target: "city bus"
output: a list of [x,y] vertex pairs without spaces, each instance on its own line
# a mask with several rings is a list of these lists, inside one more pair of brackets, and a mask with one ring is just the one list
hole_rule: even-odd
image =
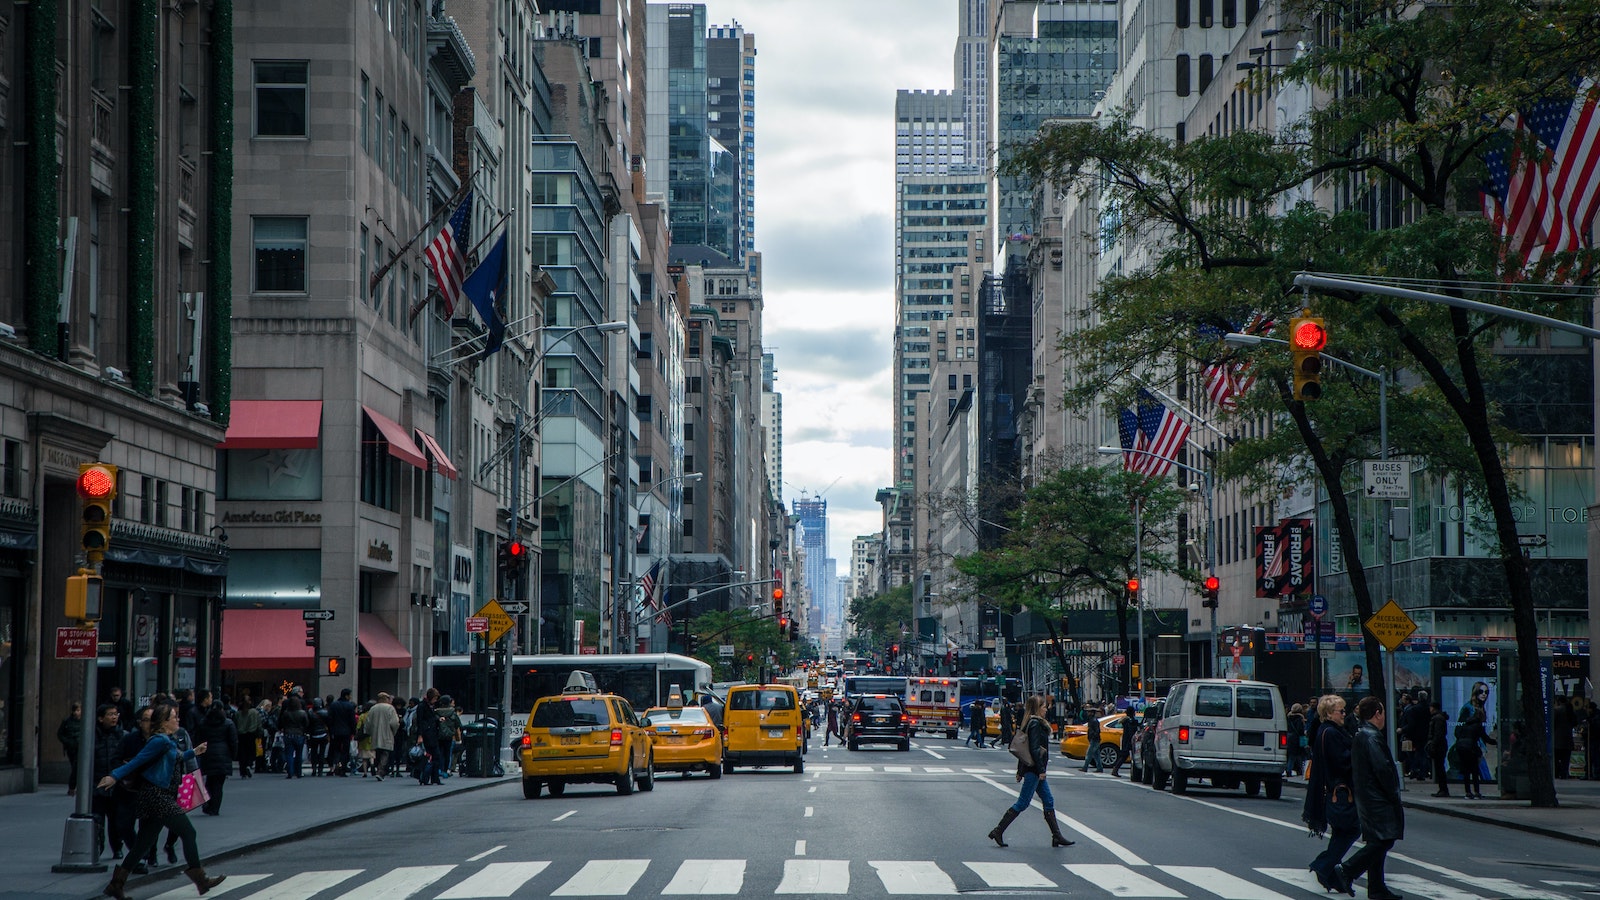
[[[967,720],[970,715],[969,707],[974,700],[984,700],[992,710],[1000,697],[996,693],[996,680],[994,676],[980,678],[975,676],[964,676],[958,678],[963,721]],[[1020,679],[1016,677],[1004,677],[1004,692],[1005,700],[1010,703],[1022,702],[1022,687]]]
[[873,675],[844,675],[843,680],[844,684],[843,689],[846,697],[853,697],[863,694],[892,694],[900,697],[903,702],[907,698],[908,678],[901,676]]
[[[591,673],[600,691],[622,696],[641,714],[649,708],[667,705],[668,695],[676,685],[689,703],[694,692],[711,692],[712,674],[710,666],[701,660],[674,654],[579,655],[519,655],[513,656],[511,722],[524,721],[539,698],[561,693],[574,669]],[[459,704],[471,704],[476,683],[468,655],[429,657],[426,664],[428,684],[451,696]],[[497,698],[500,692],[498,683],[490,691]],[[474,714],[482,711],[468,708]]]
[[839,661],[840,674],[847,676],[859,673],[863,673],[871,668],[871,659],[859,656],[842,656]]

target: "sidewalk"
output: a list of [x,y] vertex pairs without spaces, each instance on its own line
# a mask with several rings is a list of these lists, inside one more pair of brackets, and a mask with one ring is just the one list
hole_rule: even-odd
[[[214,817],[195,812],[190,815],[198,833],[201,853],[208,866],[256,849],[385,812],[402,809],[440,797],[517,782],[514,777],[484,778],[449,777],[442,786],[421,787],[414,779],[398,777],[379,782],[369,777],[287,779],[281,775],[260,775],[242,780],[235,774],[226,783],[221,815]],[[50,870],[60,860],[64,823],[73,810],[74,799],[66,796],[64,785],[51,784],[35,794],[0,795],[0,900],[56,896],[95,897],[108,879],[111,859],[104,874],[56,873]],[[130,886],[182,870],[181,847],[178,867],[167,866],[164,855],[152,875],[131,879]]]
[[[1526,799],[1500,800],[1498,784],[1483,785],[1484,800],[1465,800],[1462,784],[1451,784],[1449,798],[1433,798],[1434,782],[1407,781],[1402,795],[1404,807],[1528,832],[1589,845],[1600,846],[1600,782],[1568,779],[1555,781],[1559,808],[1531,808]],[[1289,779],[1284,784],[1304,788],[1304,779]]]

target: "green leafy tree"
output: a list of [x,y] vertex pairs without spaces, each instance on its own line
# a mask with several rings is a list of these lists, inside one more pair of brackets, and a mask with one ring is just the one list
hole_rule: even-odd
[[[769,616],[762,616],[747,608],[738,608],[728,611],[712,611],[701,614],[690,621],[689,629],[697,648],[697,656],[709,662],[718,681],[739,680],[757,680],[760,670],[774,653],[777,660],[776,672],[788,671],[796,661],[795,648],[800,646],[782,639],[774,620]],[[731,659],[722,659],[716,649],[723,644],[734,645],[736,655]],[[754,658],[752,662],[746,662],[747,655]],[[753,665],[757,671],[749,671]]]
[[[1243,85],[1245,99],[1292,90],[1315,91],[1319,104],[1303,123],[1278,123],[1280,134],[1239,131],[1178,143],[1132,128],[1125,117],[1055,127],[1013,156],[1009,169],[1109,200],[1120,216],[1111,240],[1145,239],[1155,254],[1148,265],[1101,284],[1088,326],[1068,344],[1086,381],[1068,401],[1082,404],[1128,372],[1147,372],[1152,360],[1176,369],[1216,361],[1222,353],[1199,329],[1232,329],[1253,312],[1283,321],[1307,300],[1292,288],[1297,270],[1357,273],[1377,279],[1419,281],[1454,297],[1492,292],[1494,303],[1569,319],[1589,314],[1583,294],[1548,284],[1552,276],[1586,279],[1596,262],[1593,250],[1553,255],[1527,273],[1478,211],[1485,152],[1506,141],[1505,125],[1540,100],[1566,90],[1600,60],[1600,0],[1531,5],[1510,0],[1469,0],[1442,6],[1414,0],[1283,0],[1280,31],[1304,25],[1307,47],[1285,68],[1255,71]],[[1492,514],[1488,522],[1516,635],[1522,721],[1541,722],[1536,614],[1530,569],[1519,549],[1505,450],[1517,437],[1503,397],[1517,370],[1495,348],[1507,322],[1450,307],[1353,291],[1317,305],[1335,336],[1334,352],[1369,369],[1405,370],[1402,416],[1392,417],[1391,444],[1459,480]],[[1256,356],[1262,376],[1240,414],[1272,416],[1275,439],[1292,434],[1302,444],[1247,445],[1223,461],[1224,472],[1275,462],[1266,478],[1297,482],[1309,474],[1323,481],[1346,558],[1360,559],[1347,497],[1350,463],[1372,451],[1373,387],[1329,372],[1327,395],[1312,405],[1293,400],[1284,363]],[[1544,746],[1527,741],[1533,805],[1555,806],[1556,796]],[[1359,564],[1349,572],[1359,616],[1370,616],[1373,596]],[[1336,211],[1316,205],[1312,197],[1342,197]],[[1517,290],[1496,290],[1515,276]]]
[[866,654],[884,654],[888,647],[901,641],[903,633],[913,632],[912,615],[912,586],[902,585],[883,593],[857,597],[851,601],[847,619],[855,629],[854,650]]

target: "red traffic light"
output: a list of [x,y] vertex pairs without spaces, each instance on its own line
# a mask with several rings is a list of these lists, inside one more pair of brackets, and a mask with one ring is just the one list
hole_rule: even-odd
[[780,587],[774,587],[773,589],[772,596],[774,600],[781,600],[784,596],[784,590]]
[[507,555],[514,559],[519,559],[526,553],[526,547],[522,542],[514,540],[507,543]]
[[1290,333],[1290,342],[1293,350],[1305,352],[1320,352],[1326,348],[1328,341],[1328,331],[1324,324],[1318,319],[1300,319],[1295,322]]
[[1135,578],[1129,578],[1125,586],[1130,593],[1137,593],[1140,587],[1139,579]]
[[1220,579],[1214,575],[1209,575],[1204,582],[1204,589],[1208,592],[1214,593],[1218,591],[1220,587]]
[[101,465],[88,465],[83,467],[77,480],[77,491],[81,497],[92,500],[109,499],[115,492],[116,478],[112,468]]

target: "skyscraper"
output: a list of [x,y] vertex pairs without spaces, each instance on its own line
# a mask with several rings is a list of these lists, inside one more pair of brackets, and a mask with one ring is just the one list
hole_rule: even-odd
[[740,265],[755,248],[754,233],[755,97],[755,35],[745,32],[736,20],[731,26],[712,26],[706,39],[707,126],[713,142],[712,189],[706,243]]
[[810,593],[811,621],[821,621],[820,610],[824,607],[835,586],[835,579],[827,558],[827,501],[820,496],[815,497],[803,496],[792,502],[793,513],[799,517],[803,536],[805,583]]

